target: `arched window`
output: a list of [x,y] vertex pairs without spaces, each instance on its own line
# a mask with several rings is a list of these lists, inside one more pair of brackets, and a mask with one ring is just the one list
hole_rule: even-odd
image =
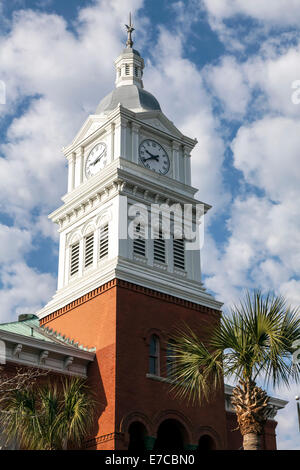
[[130,439],[129,443],[128,450],[132,452],[143,452],[146,450],[145,445],[145,438],[147,434],[146,428],[145,427],[142,423],[138,422],[134,422],[130,425],[129,430],[129,435]]
[[179,452],[184,450],[185,445],[187,442],[187,434],[185,429],[182,424],[178,421],[174,419],[167,419],[161,423],[158,429],[157,434],[157,438],[154,447],[154,451],[170,451]]
[[208,435],[202,435],[200,439],[199,438],[199,443],[197,451],[202,451],[215,450],[216,448],[215,442],[214,441],[212,437]]
[[174,373],[176,362],[174,347],[176,343],[175,342],[174,340],[170,340],[168,343],[167,348],[166,362],[167,366],[167,376],[170,377],[174,374]]
[[158,336],[154,335],[152,335],[150,339],[149,350],[149,373],[155,375],[159,376],[160,372],[159,361],[159,355],[160,345]]

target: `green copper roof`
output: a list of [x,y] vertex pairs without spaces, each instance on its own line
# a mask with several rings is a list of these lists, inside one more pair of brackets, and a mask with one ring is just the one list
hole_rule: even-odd
[[20,335],[37,339],[49,342],[54,343],[54,341],[46,336],[40,331],[39,322],[38,318],[27,320],[8,323],[0,324],[0,331],[5,331]]
[[95,352],[95,348],[87,348],[61,334],[57,332],[47,328],[43,328],[39,326],[39,319],[34,315],[22,315],[19,317],[19,321],[15,322],[0,324],[0,335],[1,331],[5,331],[29,338],[32,338],[44,341],[49,343],[62,344],[66,346],[74,347],[81,350],[91,352]]

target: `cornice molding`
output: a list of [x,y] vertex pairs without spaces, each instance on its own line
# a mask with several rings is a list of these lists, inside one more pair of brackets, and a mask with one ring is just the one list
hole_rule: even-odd
[[106,283],[84,295],[75,300],[63,307],[51,313],[40,319],[40,326],[43,326],[74,309],[109,290],[115,288],[122,288],[141,293],[148,296],[157,298],[161,300],[188,308],[202,313],[216,315],[218,318],[221,314],[219,310],[198,304],[166,294],[162,293],[158,291],[122,280],[116,278]]
[[160,200],[161,203],[168,201],[169,204],[204,204],[205,213],[212,207],[194,198],[191,193],[189,194],[186,186],[172,180],[170,180],[170,187],[166,186],[166,181],[149,181],[146,173],[143,178],[129,170],[143,170],[139,165],[121,159],[114,161],[106,173],[104,173],[101,181],[97,180],[93,181],[91,185],[78,188],[79,190],[71,197],[67,196],[62,199],[66,203],[48,216],[55,223],[59,224],[59,231],[63,230],[78,220],[85,215],[109,200],[118,195],[128,195],[132,196],[138,200],[147,203],[156,203]]

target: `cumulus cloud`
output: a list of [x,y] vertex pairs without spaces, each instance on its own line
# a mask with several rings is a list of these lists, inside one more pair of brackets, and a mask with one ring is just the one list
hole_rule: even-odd
[[222,106],[226,119],[241,119],[245,116],[251,97],[251,89],[247,80],[246,74],[243,72],[243,68],[234,57],[226,56],[221,59],[220,64],[213,66],[207,66],[205,69],[205,79],[207,80],[209,88],[213,96],[218,99]]
[[[191,9],[184,10],[182,2],[176,2],[179,23],[170,29],[159,26],[157,43],[151,48],[144,79],[145,87],[157,97],[167,115],[184,133],[200,141],[193,154],[193,184],[199,188],[199,198],[215,205],[215,214],[227,208],[226,225],[228,236],[220,245],[207,232],[203,257],[203,269],[206,275],[206,286],[229,306],[240,296],[243,288],[262,286],[284,294],[290,301],[299,303],[300,252],[299,201],[297,150],[299,146],[299,108],[291,102],[293,80],[300,79],[299,47],[294,40],[294,36],[276,35],[262,43],[258,54],[241,61],[239,56],[227,54],[216,63],[201,70],[184,56],[182,26],[192,24]],[[0,108],[0,119],[8,126],[7,135],[0,145],[0,209],[14,219],[14,227],[0,225],[0,261],[5,262],[0,271],[2,309],[0,315],[2,321],[12,319],[16,313],[34,312],[49,300],[55,289],[55,279],[28,266],[24,261],[33,248],[33,238],[37,236],[57,238],[56,230],[46,218],[46,214],[59,205],[61,196],[66,190],[66,165],[60,149],[71,141],[89,113],[94,112],[98,102],[112,88],[114,81],[113,59],[120,53],[124,39],[124,21],[130,9],[140,17],[137,23],[139,48],[146,43],[148,18],[141,16],[142,0],[99,0],[89,7],[81,8],[71,30],[63,17],[25,9],[14,14],[9,33],[0,37],[0,76],[7,84],[7,105]],[[299,24],[299,2],[291,0],[287,9],[285,0],[264,1],[224,0],[202,0],[201,5],[206,9],[211,27],[234,49],[243,49],[243,43],[227,20],[241,16],[255,20],[259,28],[267,30],[271,27],[293,27]],[[240,176],[239,195],[233,198],[223,183],[223,168],[226,137],[234,158],[227,166],[238,171]],[[285,425],[292,415],[291,407],[279,415],[282,442],[290,448],[294,445]],[[233,119],[240,128],[232,140],[222,119],[231,124]],[[216,103],[222,107],[221,116],[214,113]]]
[[298,0],[272,0],[272,3],[265,0],[251,0],[251,2],[246,2],[243,0],[202,0],[205,7],[209,13],[219,20],[224,20],[237,15],[245,15],[264,23],[269,23],[273,25],[289,25],[298,26],[300,19],[300,13]]
[[[145,77],[145,86],[152,91],[159,100],[163,110],[181,131],[192,138],[197,138],[198,143],[192,155],[193,175],[193,183],[195,187],[200,188],[199,197],[203,200],[217,206],[220,211],[228,201],[229,196],[223,187],[222,168],[224,157],[224,145],[222,137],[218,133],[218,120],[213,113],[211,100],[204,87],[202,73],[192,62],[183,57],[183,39],[176,33],[171,33],[164,28],[160,28],[160,33],[158,43],[154,52],[155,61],[149,63]],[[186,93],[188,89],[188,100]]]
[[0,275],[0,279],[2,284],[1,297],[1,322],[16,320],[15,316],[22,313],[34,313],[40,309],[49,299],[54,293],[56,285],[56,280],[50,274],[40,273],[20,261],[2,269]]
[[27,230],[22,230],[16,227],[9,227],[0,223],[0,264],[9,264],[16,261],[32,248],[32,234]]

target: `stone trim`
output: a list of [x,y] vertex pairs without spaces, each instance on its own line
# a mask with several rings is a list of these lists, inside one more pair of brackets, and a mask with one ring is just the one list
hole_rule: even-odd
[[101,444],[101,443],[113,440],[124,440],[124,433],[118,432],[108,434],[99,436],[85,442],[84,448],[88,448],[97,446],[97,444]]
[[111,289],[117,286],[117,279],[113,279],[113,280],[106,283],[75,300],[65,306],[46,316],[40,320],[40,326],[43,326],[49,322],[63,315],[94,298]]
[[179,298],[145,287],[122,280],[116,278],[106,283],[75,300],[65,306],[46,316],[40,320],[40,326],[43,326],[49,322],[63,315],[86,302],[113,288],[118,287],[141,293],[148,296],[153,297],[178,305],[207,314],[214,315],[219,318],[221,314],[221,312],[217,310]]

